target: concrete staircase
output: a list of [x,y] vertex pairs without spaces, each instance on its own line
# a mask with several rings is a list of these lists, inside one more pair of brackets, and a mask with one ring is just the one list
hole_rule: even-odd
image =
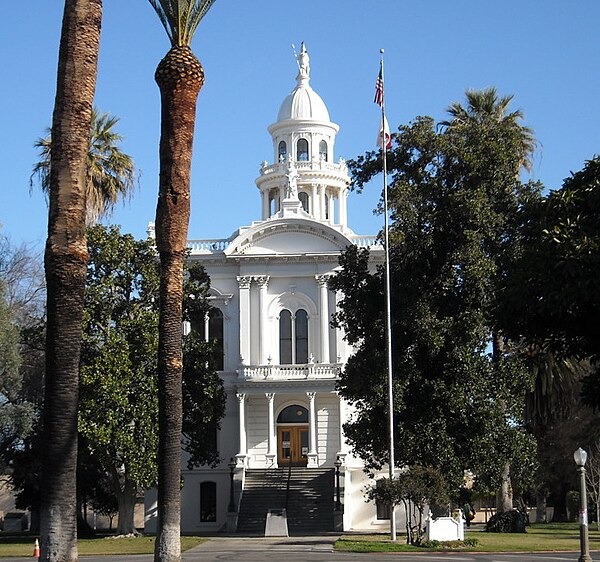
[[264,535],[266,516],[269,509],[286,509],[289,535],[309,535],[333,531],[334,527],[333,515],[334,503],[334,469],[309,469],[301,467],[272,469],[255,469],[246,471],[244,490],[243,490],[238,518],[238,533],[252,535]]

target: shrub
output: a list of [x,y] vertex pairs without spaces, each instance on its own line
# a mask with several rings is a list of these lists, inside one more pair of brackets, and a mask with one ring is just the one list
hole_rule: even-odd
[[498,533],[526,533],[526,526],[527,522],[525,516],[517,510],[513,510],[502,513],[498,513],[491,517],[486,526],[486,531]]

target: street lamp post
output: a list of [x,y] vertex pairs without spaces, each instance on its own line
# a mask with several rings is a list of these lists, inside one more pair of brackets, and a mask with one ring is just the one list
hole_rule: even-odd
[[340,469],[342,465],[342,462],[339,456],[338,456],[334,464],[336,470],[335,474],[336,476],[336,492],[335,511],[341,511],[340,485]]
[[593,562],[589,552],[588,524],[587,509],[586,482],[586,475],[585,464],[587,460],[587,452],[580,447],[574,452],[574,459],[580,475],[580,511],[579,515],[580,525],[580,556],[578,559],[579,562]]
[[230,496],[229,501],[228,512],[235,512],[236,510],[234,499],[234,489],[233,487],[234,471],[236,464],[232,456],[228,465],[230,472]]

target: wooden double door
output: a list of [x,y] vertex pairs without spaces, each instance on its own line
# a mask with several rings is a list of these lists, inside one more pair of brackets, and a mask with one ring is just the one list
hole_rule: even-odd
[[298,426],[278,426],[278,462],[279,466],[285,466],[289,465],[298,466],[307,466],[309,446],[309,432],[308,425],[300,425]]

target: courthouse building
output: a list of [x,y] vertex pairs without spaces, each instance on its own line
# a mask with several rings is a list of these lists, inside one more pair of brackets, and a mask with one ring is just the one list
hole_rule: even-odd
[[[218,467],[189,470],[182,459],[182,533],[215,532],[226,528],[243,533],[264,534],[267,510],[286,510],[290,533],[344,530],[385,530],[390,526],[384,510],[365,500],[365,490],[375,482],[364,474],[361,462],[345,442],[343,424],[353,412],[335,390],[339,374],[352,351],[340,331],[329,324],[339,296],[328,289],[328,278],[337,270],[339,254],[349,245],[370,246],[374,262],[383,260],[383,251],[374,236],[357,236],[349,226],[347,208],[349,177],[344,159],[336,159],[335,142],[339,127],[331,121],[325,103],[310,85],[309,56],[303,45],[298,58],[297,84],[281,105],[275,122],[267,128],[274,142],[270,162],[263,162],[256,182],[262,210],[260,220],[242,227],[227,239],[190,240],[191,260],[202,263],[211,279],[210,301],[213,308],[206,321],[205,332],[223,346],[221,374],[227,394],[226,414],[216,440],[223,461]],[[146,500],[146,529],[155,530],[155,496],[149,494]],[[336,479],[340,484],[338,501]]]

